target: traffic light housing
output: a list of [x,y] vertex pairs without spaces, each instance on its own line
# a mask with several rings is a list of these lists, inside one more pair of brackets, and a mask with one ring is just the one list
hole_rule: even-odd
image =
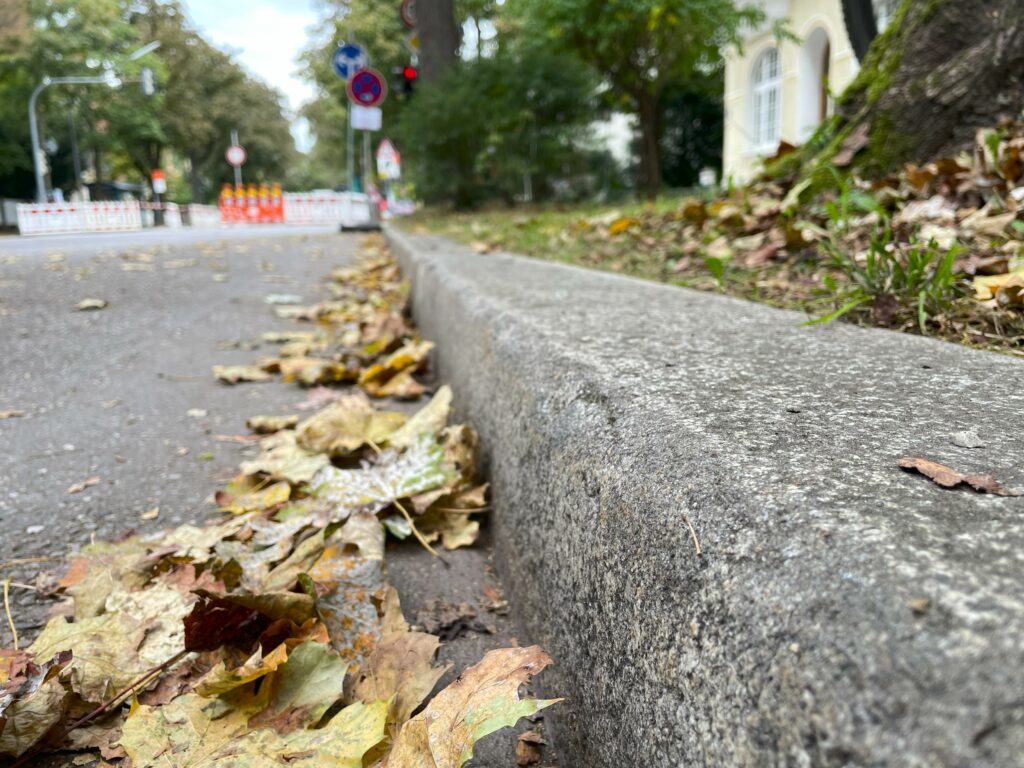
[[416,67],[412,65],[394,68],[393,73],[394,78],[393,87],[394,91],[408,98],[412,96],[415,84],[418,78],[418,71]]

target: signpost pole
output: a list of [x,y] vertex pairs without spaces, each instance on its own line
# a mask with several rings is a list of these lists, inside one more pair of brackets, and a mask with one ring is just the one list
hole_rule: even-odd
[[348,188],[350,192],[355,192],[355,167],[354,160],[355,144],[354,131],[352,121],[352,104],[349,103],[347,109],[347,117],[348,121],[347,132],[347,150],[346,154],[348,177]]
[[364,173],[366,180],[364,186],[368,188],[371,181],[373,160],[372,162],[371,131],[363,131],[363,155]]
[[[234,165],[234,175],[236,190],[242,186],[242,173],[240,165]],[[231,130],[231,142],[232,146],[236,146],[239,142],[237,130]]]

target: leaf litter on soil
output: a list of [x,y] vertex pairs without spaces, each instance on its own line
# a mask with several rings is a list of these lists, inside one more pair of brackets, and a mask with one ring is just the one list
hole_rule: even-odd
[[[823,322],[838,318],[938,337],[1024,356],[1024,121],[1008,120],[978,133],[973,151],[917,165],[907,162],[901,172],[867,180],[847,171],[822,166],[803,176],[785,170],[784,156],[770,173],[746,185],[651,205],[608,211],[519,208],[513,211],[422,218],[427,227],[465,242],[479,254],[506,249],[710,291],[720,291],[777,306],[806,310]],[[850,160],[865,147],[863,135],[855,133],[843,150]]]
[[[451,549],[475,543],[487,488],[476,480],[476,434],[467,425],[449,425],[451,390],[443,386],[413,417],[378,409],[370,397],[418,398],[426,389],[413,376],[425,368],[429,347],[403,317],[407,287],[379,239],[363,245],[361,263],[331,273],[331,299],[295,313],[315,331],[271,337],[282,346],[280,358],[254,366],[217,368],[214,375],[226,383],[266,380],[274,373],[313,389],[307,403],[320,410],[304,418],[253,416],[248,426],[262,436],[259,455],[214,496],[223,518],[206,526],[186,525],[160,533],[92,543],[68,558],[68,567],[54,590],[66,603],[28,648],[0,650],[0,754],[23,766],[43,752],[95,753],[130,768],[281,765],[399,768],[458,768],[471,758],[476,741],[559,700],[520,699],[519,688],[552,661],[539,647],[495,649],[426,703],[446,667],[435,663],[440,637],[410,630],[387,574],[384,543],[387,535]],[[364,392],[336,394],[322,385],[342,381],[357,382]]]

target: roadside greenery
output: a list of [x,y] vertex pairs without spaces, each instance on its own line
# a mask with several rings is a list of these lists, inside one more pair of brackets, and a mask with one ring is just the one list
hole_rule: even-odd
[[923,166],[907,164],[902,172],[870,182],[834,171],[818,192],[795,176],[773,179],[712,195],[662,200],[657,205],[552,207],[489,212],[472,216],[426,210],[410,226],[442,233],[469,243],[482,255],[499,248],[706,290],[713,290],[808,313],[808,322],[821,325],[838,319],[929,335],[1024,356],[1024,207],[1024,123],[1005,123],[997,129],[980,133],[975,151],[956,158],[939,158]]
[[[623,197],[632,179],[653,195],[663,182],[678,186],[692,184],[703,166],[718,167],[721,151],[723,47],[761,13],[728,0],[703,0],[699,3],[635,1],[613,4],[574,0],[556,2],[465,0],[454,5],[459,28],[472,31],[463,42],[459,63],[440,83],[417,83],[411,98],[393,92],[384,107],[384,120],[405,161],[405,171],[418,197],[430,203],[469,208],[493,201],[613,199]],[[308,76],[319,88],[320,98],[305,111],[317,140],[311,165],[326,187],[335,181],[346,151],[343,127],[347,106],[343,84],[330,69],[330,54],[338,39],[356,39],[368,49],[373,67],[386,75],[411,61],[401,42],[406,33],[392,7],[367,0],[321,0],[325,20],[304,56]],[[638,167],[621,167],[598,140],[595,125],[615,111],[634,115],[642,128]]]
[[[154,168],[165,168],[173,199],[179,202],[202,201],[215,197],[220,184],[231,177],[222,155],[232,129],[237,129],[248,150],[246,177],[252,180],[283,180],[297,159],[280,95],[247,73],[232,58],[214,47],[191,27],[178,0],[33,0],[12,16],[0,34],[0,196],[27,198],[34,195],[27,112],[30,92],[45,76],[96,75],[112,69],[123,81],[122,85],[50,86],[38,101],[43,144],[50,143],[54,151],[48,155],[53,186],[70,192],[74,185],[72,130],[87,169],[91,157],[97,168],[96,182],[123,180],[145,184]],[[137,81],[143,66],[154,69],[158,91],[151,98],[143,94]],[[126,60],[129,53],[156,39],[161,48],[134,63]]]

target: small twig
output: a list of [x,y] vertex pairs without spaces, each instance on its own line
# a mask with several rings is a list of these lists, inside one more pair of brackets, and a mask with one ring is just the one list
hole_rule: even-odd
[[93,711],[69,725],[61,737],[62,740],[73,730],[94,720],[116,706],[136,689],[146,684],[189,653],[188,649],[184,649],[159,665],[148,670],[109,700]]
[[3,599],[5,612],[12,636],[12,643],[15,651],[19,650],[19,643],[17,631],[9,606],[9,588],[12,580],[9,578],[4,581],[3,588]]
[[8,581],[11,587],[13,587],[33,591],[39,591],[38,587],[28,584],[12,581],[9,578]]
[[399,501],[395,500],[394,503],[410,525],[413,534],[419,542],[430,554],[444,561],[439,554],[425,539],[419,531],[409,513]]
[[459,508],[437,507],[431,507],[432,510],[446,513],[459,514],[463,514],[470,515],[490,511],[491,507],[489,506],[481,506],[483,507],[471,508]]
[[701,556],[702,552],[701,546],[699,542],[697,534],[688,516],[684,512],[683,518],[688,528],[692,538],[697,556]]

